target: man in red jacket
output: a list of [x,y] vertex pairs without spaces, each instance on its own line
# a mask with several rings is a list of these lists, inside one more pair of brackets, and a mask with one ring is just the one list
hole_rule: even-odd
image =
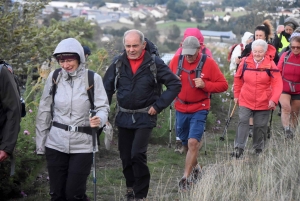
[[[184,174],[179,183],[180,190],[188,190],[191,183],[197,181],[197,177],[200,170],[197,160],[198,152],[200,148],[200,143],[205,127],[206,119],[210,105],[210,93],[217,93],[226,91],[228,88],[228,84],[224,76],[216,63],[212,58],[208,57],[206,59],[199,77],[196,77],[196,72],[195,70],[199,64],[203,55],[200,50],[201,46],[197,38],[193,36],[189,36],[183,41],[182,48],[182,53],[183,57],[182,66],[183,68],[181,72],[177,74],[182,84],[182,88],[175,100],[176,118],[176,128],[179,136],[187,152],[186,157]],[[171,70],[175,73],[177,72],[180,55],[175,55],[173,59],[171,60],[170,65]]]

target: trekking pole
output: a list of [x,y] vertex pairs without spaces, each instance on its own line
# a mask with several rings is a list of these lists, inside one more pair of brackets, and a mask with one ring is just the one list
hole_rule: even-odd
[[204,144],[205,148],[204,146],[205,150],[205,155],[207,155],[206,146],[206,130],[204,128]]
[[169,114],[170,112],[170,116],[169,121],[170,119],[169,126],[169,143],[168,147],[171,148],[171,136],[172,132],[171,134],[172,128],[172,105],[170,105],[170,109]]
[[272,120],[274,110],[272,110],[271,113],[271,115],[268,128],[267,133],[267,137],[269,140],[271,136],[271,132]]
[[226,123],[226,125],[223,133],[221,137],[220,138],[221,141],[224,141],[226,139],[224,138],[227,132],[227,129],[229,125],[230,121],[232,117],[237,104],[238,103],[235,103],[231,113]]
[[[97,128],[92,128],[92,136],[93,152],[93,179],[94,189],[93,187],[94,191],[94,201],[96,201],[96,179],[97,181],[96,176],[96,142]],[[90,117],[92,117],[96,115],[96,111],[94,110],[90,110]]]
[[230,112],[232,103],[233,97],[231,97],[229,105],[228,113],[227,117],[229,118],[230,116]]

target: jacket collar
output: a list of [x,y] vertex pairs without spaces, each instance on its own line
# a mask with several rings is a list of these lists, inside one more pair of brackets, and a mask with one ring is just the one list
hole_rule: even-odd
[[85,65],[81,63],[77,69],[76,69],[74,73],[71,74],[67,73],[63,68],[62,71],[62,76],[65,80],[69,79],[69,75],[70,76],[73,78],[78,77],[83,75],[85,71]]

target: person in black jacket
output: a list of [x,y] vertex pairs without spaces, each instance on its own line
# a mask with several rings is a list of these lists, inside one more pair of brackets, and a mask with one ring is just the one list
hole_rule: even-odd
[[18,92],[17,85],[14,79],[13,75],[8,68],[1,64],[0,69],[0,163],[7,159],[13,152],[15,147],[19,131],[20,131],[21,111],[20,97]]
[[[273,27],[270,21],[271,20],[264,20],[263,24],[258,26],[255,28],[254,37],[255,37],[254,40],[261,39],[265,40],[267,43],[273,45],[271,41],[273,36],[272,29],[273,31]],[[252,47],[252,42],[248,44],[247,44],[241,54],[237,62],[239,64],[241,60],[241,58],[248,56],[251,52],[252,50],[251,45]],[[274,62],[277,64],[279,60],[279,58],[278,54],[275,54]]]
[[[147,148],[152,129],[156,126],[157,116],[164,108],[168,107],[175,98],[181,89],[181,81],[173,74],[169,68],[159,57],[155,57],[155,65],[153,65],[153,58],[149,52],[145,50],[146,44],[144,34],[138,30],[129,30],[124,33],[123,42],[125,48],[125,52],[117,58],[118,62],[113,62],[109,67],[104,77],[104,84],[110,104],[116,87],[116,94],[118,105],[118,112],[115,120],[115,124],[118,128],[118,143],[123,169],[123,173],[126,180],[127,192],[126,196],[128,200],[137,200],[146,198],[148,193],[150,178],[150,173],[147,164]],[[160,95],[157,84],[164,84],[167,89]],[[157,72],[155,76],[150,69],[156,67]],[[121,66],[117,67],[119,62]]]

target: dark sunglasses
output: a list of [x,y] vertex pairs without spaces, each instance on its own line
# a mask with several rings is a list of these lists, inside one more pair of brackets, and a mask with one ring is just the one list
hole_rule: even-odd
[[296,49],[300,49],[300,46],[291,46],[291,50],[292,48],[293,50]]

